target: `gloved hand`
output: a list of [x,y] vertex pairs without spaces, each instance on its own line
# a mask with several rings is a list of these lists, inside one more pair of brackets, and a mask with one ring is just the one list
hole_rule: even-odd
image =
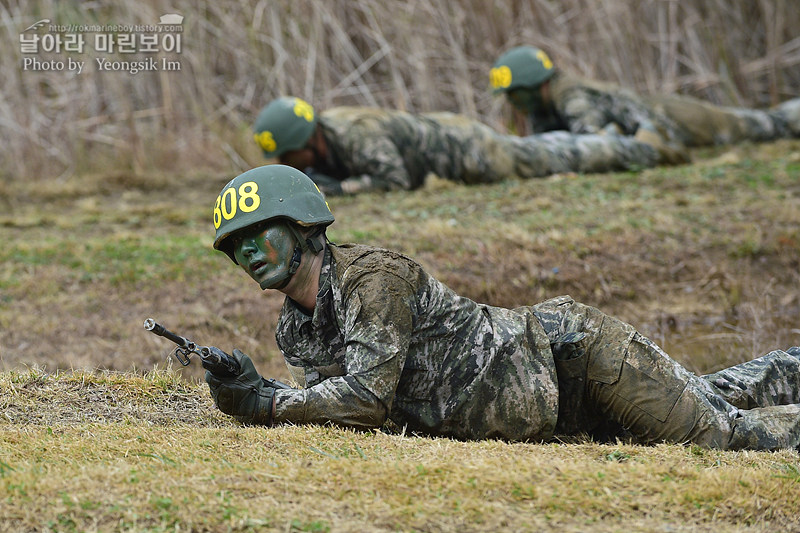
[[312,169],[307,169],[306,173],[314,182],[322,193],[326,196],[335,196],[343,194],[342,186],[340,181],[325,174],[315,171]]
[[340,196],[344,194],[343,188],[341,182],[333,182],[329,183],[321,183],[317,185],[324,196]]
[[234,417],[241,422],[268,425],[272,425],[273,398],[276,389],[267,385],[256,370],[251,359],[238,349],[233,349],[233,357],[239,362],[241,370],[238,375],[231,377],[221,377],[208,371],[205,375],[205,380],[209,386],[212,397],[219,410]]
[[598,131],[598,134],[603,135],[616,135],[620,136],[623,135],[623,130],[616,122],[611,122]]

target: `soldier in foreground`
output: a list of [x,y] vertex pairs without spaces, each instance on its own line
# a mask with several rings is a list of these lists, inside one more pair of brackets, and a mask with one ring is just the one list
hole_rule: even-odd
[[511,48],[497,59],[490,71],[490,85],[494,94],[504,94],[514,107],[529,115],[533,132],[565,130],[575,133],[597,133],[601,131],[617,131],[625,135],[645,136],[644,131],[660,134],[668,144],[692,147],[735,143],[743,141],[770,141],[779,138],[800,136],[800,98],[792,99],[770,110],[759,110],[717,106],[687,96],[641,96],[615,85],[582,79],[557,69],[550,57],[543,50],[529,46]]
[[286,165],[270,165],[249,170],[225,184],[214,206],[215,248],[225,253],[264,289],[277,290],[287,295],[276,329],[277,343],[300,389],[278,389],[265,384],[249,357],[235,349],[233,353],[241,369],[239,375],[224,377],[208,372],[205,376],[218,409],[246,423],[270,425],[284,423],[328,423],[357,428],[377,428],[389,420],[413,433],[462,439],[500,438],[518,441],[547,441],[557,434],[590,433],[605,425],[619,425],[641,443],[665,442],[688,443],[719,449],[763,449],[796,448],[800,442],[800,347],[774,351],[762,357],[706,376],[694,376],[629,325],[564,295],[529,307],[510,309],[487,306],[457,295],[410,258],[388,250],[354,244],[334,245],[324,235],[334,218],[318,188],[305,174]]
[[307,172],[326,195],[349,194],[372,190],[411,190],[422,186],[428,173],[433,173],[442,178],[468,184],[496,182],[508,178],[535,178],[563,172],[599,172],[644,168],[667,162],[672,154],[660,152],[649,136],[645,141],[613,135],[576,135],[565,132],[556,132],[523,138],[499,134],[484,124],[450,113],[413,114],[365,107],[339,107],[317,114],[311,105],[299,98],[286,97],[273,100],[261,111],[254,125],[254,137],[266,157]]

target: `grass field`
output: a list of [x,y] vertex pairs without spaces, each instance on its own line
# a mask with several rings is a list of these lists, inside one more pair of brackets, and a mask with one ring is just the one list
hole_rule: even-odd
[[[142,321],[149,316],[197,342],[250,353],[262,374],[289,379],[272,337],[281,297],[261,291],[223,255],[212,250],[211,204],[229,176],[119,173],[77,175],[56,181],[0,182],[0,475],[0,531],[577,531],[800,531],[800,456],[795,452],[713,452],[689,446],[600,445],[586,441],[546,443],[460,442],[379,431],[363,433],[325,427],[248,428],[215,412],[197,364],[183,369],[169,362],[170,342],[143,331]],[[547,179],[465,187],[433,179],[420,191],[330,199],[337,220],[328,234],[336,242],[356,241],[399,249],[413,256],[454,289],[477,300],[507,306],[528,304],[565,293],[631,322],[693,371],[707,372],[757,356],[773,348],[800,344],[800,140],[695,152],[693,165],[615,174],[554,176]]]

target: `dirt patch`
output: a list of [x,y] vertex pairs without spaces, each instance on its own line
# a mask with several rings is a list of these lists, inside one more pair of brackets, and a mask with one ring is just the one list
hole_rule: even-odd
[[[434,179],[420,191],[328,199],[336,219],[329,232],[332,240],[377,245],[407,253],[456,291],[479,302],[508,307],[529,305],[564,293],[630,322],[695,371],[708,371],[757,356],[771,349],[799,344],[800,280],[800,140],[700,153],[694,165],[632,173],[580,176],[574,175],[466,187]],[[278,292],[262,291],[222,254],[211,250],[210,206],[228,176],[144,177],[115,175],[76,177],[65,183],[19,185],[5,202],[9,208],[0,218],[0,236],[5,245],[0,254],[0,368],[144,370],[171,365],[172,343],[143,330],[142,323],[149,316],[198,343],[247,352],[265,375],[290,379],[274,341],[274,328],[283,298]],[[202,378],[199,363],[178,370],[186,378]]]
[[188,385],[175,374],[163,372],[151,373],[144,378],[138,378],[127,375],[104,372],[61,374],[51,374],[38,370],[15,376],[5,376],[0,385],[2,396],[0,407],[6,422],[18,426],[34,425],[57,427],[85,425],[89,423],[126,424],[165,426],[190,424],[194,427],[215,427],[221,424],[229,425],[231,421],[217,410],[201,385]]

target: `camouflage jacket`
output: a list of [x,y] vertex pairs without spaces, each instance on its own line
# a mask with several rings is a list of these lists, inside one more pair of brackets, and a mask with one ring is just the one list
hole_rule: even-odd
[[550,79],[550,92],[553,105],[544,107],[531,115],[533,131],[540,132],[562,129],[575,133],[597,133],[614,127],[626,135],[634,135],[640,127],[653,128],[665,136],[667,140],[689,146],[697,146],[734,143],[746,140],[755,141],[765,141],[790,135],[785,119],[775,110],[769,111],[717,106],[691,97],[675,95],[640,96],[628,90],[611,84],[587,80],[558,72]]
[[415,189],[422,186],[428,173],[433,173],[441,178],[469,184],[494,182],[509,178],[534,178],[561,172],[600,172],[652,166],[657,163],[657,153],[649,146],[621,136],[577,135],[561,132],[521,138],[496,132],[488,126],[460,115],[445,112],[414,115],[404,112],[362,107],[336,107],[320,113],[319,120],[328,149],[327,158],[308,172],[325,192],[325,182],[338,181],[346,194],[370,190]]
[[558,391],[553,358],[547,336],[530,308],[506,309],[483,305],[460,296],[426,273],[420,265],[400,254],[381,249],[358,245],[330,246],[326,249],[315,310],[311,317],[286,298],[275,336],[289,366],[304,369],[305,389],[276,391],[276,422],[329,423],[365,428],[380,427],[387,418],[410,431],[466,439],[497,437],[518,440],[544,440],[552,437],[558,413]]

